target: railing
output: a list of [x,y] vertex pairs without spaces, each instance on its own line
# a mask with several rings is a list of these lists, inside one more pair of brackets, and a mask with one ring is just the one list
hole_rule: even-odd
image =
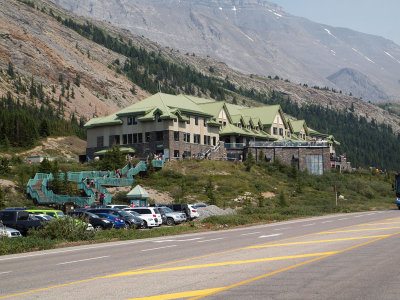
[[127,174],[126,174],[128,178],[135,176],[139,173],[147,170],[147,166],[145,162],[144,161],[140,161],[135,167],[128,170]]
[[97,178],[96,181],[97,182],[101,185],[112,186],[127,186],[132,185],[134,181],[133,178],[111,178],[105,177],[107,178],[100,177],[102,178]]
[[267,148],[272,147],[270,148],[277,147],[329,147],[329,143],[327,142],[316,142],[296,141],[276,141],[274,142],[249,142],[248,147],[258,147]]
[[165,162],[165,158],[164,157],[160,160],[154,160],[153,158],[152,163],[153,167],[158,168],[163,168]]
[[225,143],[225,149],[230,150],[240,150],[245,149],[243,148],[247,145],[243,143]]

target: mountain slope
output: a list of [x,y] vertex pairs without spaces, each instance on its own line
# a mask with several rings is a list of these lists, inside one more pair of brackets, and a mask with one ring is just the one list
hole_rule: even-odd
[[131,1],[109,0],[51,0],[56,3],[78,14],[109,22],[164,45],[185,52],[211,56],[242,72],[283,77],[298,83],[305,83],[309,85],[328,86],[340,90],[347,90],[354,84],[345,82],[333,83],[325,78],[344,68],[351,68],[366,75],[370,82],[384,92],[370,95],[364,90],[351,91],[353,95],[372,101],[390,98],[396,100],[400,100],[399,80],[400,76],[400,47],[394,43],[381,37],[365,34],[342,28],[337,28],[317,23],[285,13],[280,7],[262,0],[168,0],[141,0]]

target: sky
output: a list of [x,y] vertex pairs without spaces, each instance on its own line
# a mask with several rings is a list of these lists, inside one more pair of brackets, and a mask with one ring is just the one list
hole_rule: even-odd
[[303,0],[268,0],[277,4],[283,8],[287,13],[297,16],[304,17],[312,21],[337,27],[343,27],[366,33],[382,36],[391,40],[400,45],[400,1],[398,0]]

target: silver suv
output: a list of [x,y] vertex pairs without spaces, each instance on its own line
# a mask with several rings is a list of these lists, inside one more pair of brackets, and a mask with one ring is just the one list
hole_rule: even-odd
[[158,209],[162,212],[164,212],[167,218],[166,223],[166,225],[170,226],[184,222],[187,220],[186,214],[184,213],[174,211],[168,207],[158,207]]

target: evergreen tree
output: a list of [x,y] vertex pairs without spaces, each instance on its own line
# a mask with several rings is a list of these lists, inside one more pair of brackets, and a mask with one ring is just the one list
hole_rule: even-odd
[[212,181],[212,177],[210,176],[209,175],[208,180],[205,190],[206,188],[206,194],[209,200],[208,203],[211,205],[217,205],[217,203],[214,191],[214,185]]
[[253,155],[251,151],[249,151],[246,159],[244,162],[245,168],[246,166],[246,171],[248,171],[248,173],[255,164],[255,160]]
[[14,67],[11,61],[9,61],[8,65],[7,74],[12,78],[16,77],[15,76]]
[[45,173],[48,174],[52,172],[53,168],[50,161],[46,158],[44,158],[40,164],[39,166],[39,170],[37,170],[41,173]]

